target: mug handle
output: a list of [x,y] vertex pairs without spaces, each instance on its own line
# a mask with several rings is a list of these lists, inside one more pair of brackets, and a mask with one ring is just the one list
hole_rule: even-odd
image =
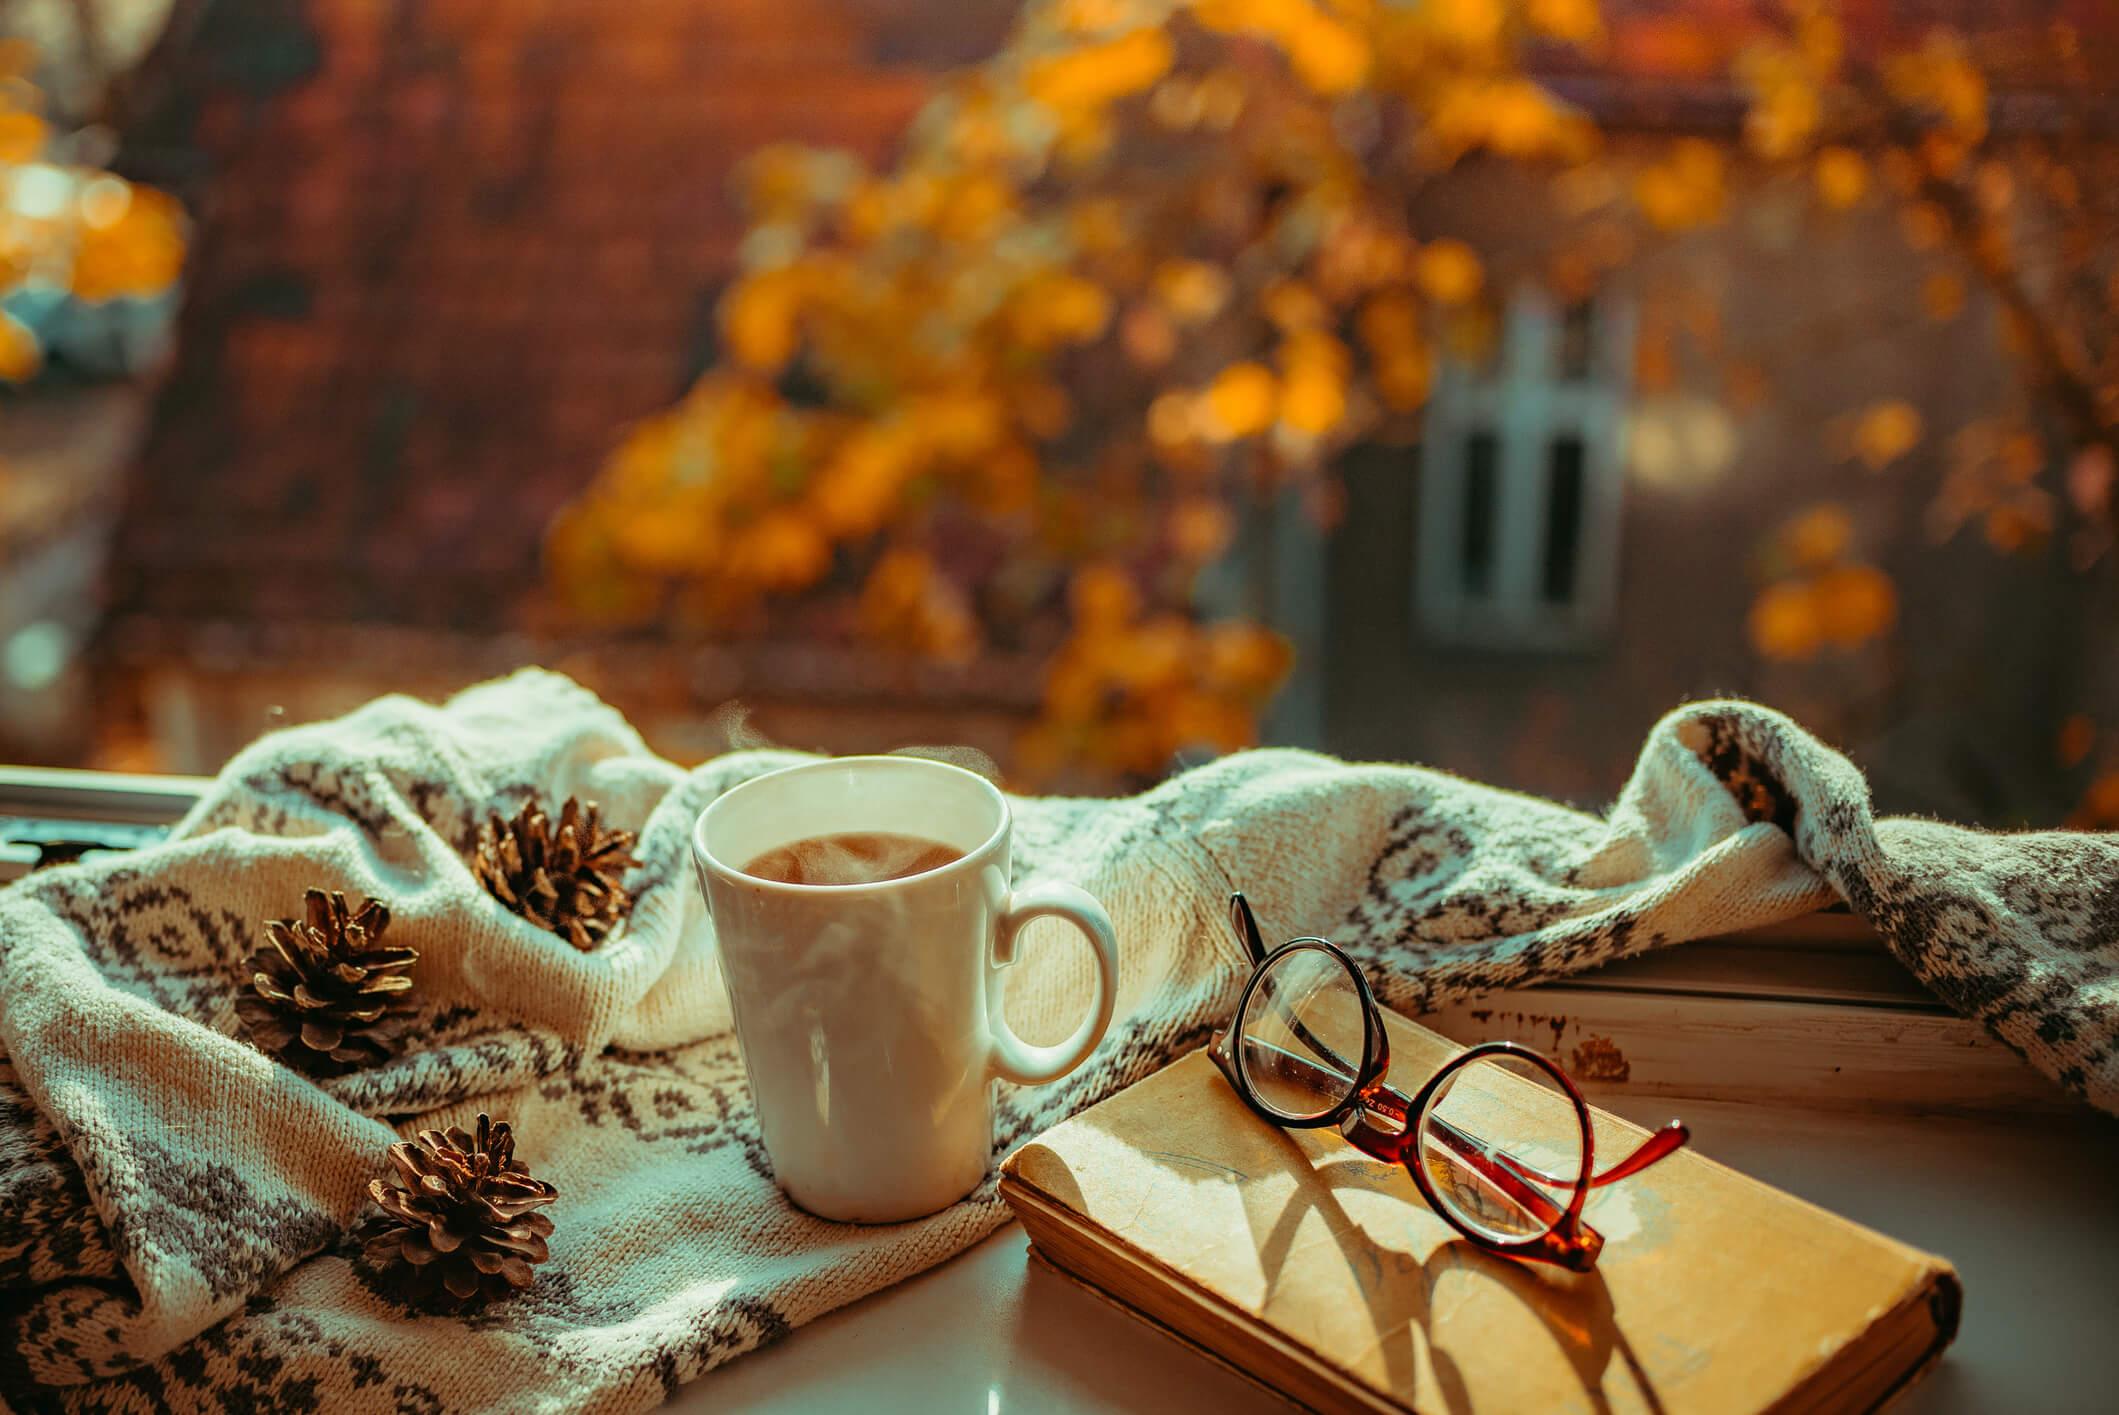
[[1082,1063],[1102,1040],[1114,1011],[1117,987],[1117,946],[1113,924],[1101,904],[1084,890],[1063,882],[1045,882],[1014,892],[998,919],[992,953],[996,970],[1014,963],[1017,937],[1025,926],[1039,917],[1056,917],[1074,924],[1088,940],[1097,961],[1097,991],[1092,1011],[1065,1041],[1049,1046],[1034,1046],[1022,1040],[1005,1021],[998,975],[989,995],[993,1074],[1022,1085],[1044,1084],[1061,1078]]

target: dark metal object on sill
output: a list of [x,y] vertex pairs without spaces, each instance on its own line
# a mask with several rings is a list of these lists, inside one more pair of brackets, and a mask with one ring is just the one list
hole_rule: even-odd
[[37,768],[0,767],[0,884],[8,883],[34,870],[102,853],[127,851],[160,840],[198,799],[207,784],[203,778],[130,776],[109,773]]

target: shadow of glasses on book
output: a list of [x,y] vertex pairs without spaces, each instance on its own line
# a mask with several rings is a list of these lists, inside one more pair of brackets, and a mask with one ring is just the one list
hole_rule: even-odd
[[[1458,1273],[1514,1300],[1545,1329],[1583,1389],[1587,1409],[1605,1410],[1607,1377],[1614,1356],[1623,1363],[1640,1405],[1655,1413],[1662,1403],[1618,1325],[1609,1289],[1601,1275],[1532,1267],[1485,1251],[1452,1231],[1414,1195],[1402,1167],[1374,1161],[1324,1133],[1259,1126],[1234,1133],[1256,1137],[1256,1150],[1230,1154],[1230,1114],[1164,1117],[1174,1130],[1151,1136],[1120,1127],[1110,1137],[1136,1154],[1195,1182],[1236,1188],[1266,1292],[1257,1305],[1270,1323],[1300,1333],[1291,1311],[1274,1312],[1274,1304],[1312,1300],[1291,1283],[1317,1282],[1336,1295],[1345,1285],[1315,1267],[1314,1221],[1322,1223],[1361,1298],[1388,1388],[1411,1391],[1418,1375],[1418,1348],[1424,1344],[1437,1396],[1446,1410],[1467,1413],[1477,1407],[1433,1315],[1466,1299],[1436,1300],[1437,1289]],[[1185,1143],[1184,1130],[1195,1123],[1221,1135],[1220,1153],[1237,1163],[1205,1159]],[[1082,1195],[1069,1174],[1050,1181],[1055,1199],[1079,1207]],[[1446,1236],[1420,1256],[1421,1231],[1431,1226]],[[1492,1339],[1475,1324],[1455,1327],[1471,1340]],[[1466,1294],[1470,1301],[1491,1301],[1491,1296]],[[1314,1310],[1304,1321],[1330,1317]],[[1232,1093],[1227,1105],[1242,1113]]]
[[[1606,1378],[1613,1355],[1620,1355],[1644,1408],[1659,1413],[1662,1404],[1618,1326],[1609,1288],[1601,1274],[1534,1269],[1489,1252],[1453,1233],[1421,1259],[1399,1237],[1378,1230],[1398,1223],[1411,1230],[1401,1204],[1426,1212],[1416,1197],[1403,1193],[1404,1175],[1397,1166],[1350,1158],[1316,1132],[1278,1131],[1279,1139],[1300,1151],[1295,1187],[1257,1243],[1269,1284],[1274,1283],[1308,1214],[1318,1213],[1364,1294],[1392,1387],[1408,1390],[1414,1377],[1412,1344],[1386,1340],[1400,1326],[1419,1327],[1440,1396],[1449,1411],[1471,1411],[1477,1407],[1430,1315],[1455,1305],[1437,1300],[1437,1289],[1457,1273],[1507,1293],[1544,1327],[1582,1385],[1589,1410],[1607,1409]],[[1358,1219],[1346,1206],[1353,1195],[1381,1195],[1392,1207],[1383,1210],[1363,1198],[1353,1201],[1371,1213]]]

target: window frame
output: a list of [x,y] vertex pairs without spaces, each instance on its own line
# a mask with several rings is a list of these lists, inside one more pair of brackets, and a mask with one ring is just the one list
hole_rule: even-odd
[[[1415,629],[1432,641],[1481,648],[1566,652],[1596,647],[1609,633],[1616,607],[1623,508],[1624,439],[1635,320],[1631,300],[1611,291],[1592,297],[1586,366],[1577,377],[1560,368],[1569,311],[1540,287],[1524,286],[1509,295],[1493,368],[1478,370],[1459,360],[1443,360],[1427,409],[1422,443],[1412,596]],[[1555,446],[1570,437],[1581,444],[1579,510],[1572,595],[1558,603],[1543,594]],[[1465,556],[1467,503],[1471,496],[1469,440],[1483,431],[1495,437],[1492,544],[1487,593],[1469,587]]]

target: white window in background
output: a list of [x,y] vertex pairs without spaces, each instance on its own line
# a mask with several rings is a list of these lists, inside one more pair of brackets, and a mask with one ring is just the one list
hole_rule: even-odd
[[1432,639],[1498,649],[1563,650],[1594,644],[1609,625],[1616,591],[1622,484],[1622,432],[1632,353],[1632,310],[1615,296],[1563,307],[1542,291],[1524,290],[1511,297],[1495,356],[1484,369],[1446,361],[1428,405],[1422,447],[1414,590],[1415,623]]

